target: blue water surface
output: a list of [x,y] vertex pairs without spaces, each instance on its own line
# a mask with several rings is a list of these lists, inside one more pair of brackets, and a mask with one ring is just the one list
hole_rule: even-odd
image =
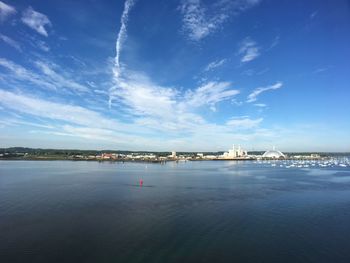
[[[70,161],[0,161],[0,262],[171,262],[350,262],[350,167],[309,168],[283,167],[248,161],[241,162],[220,161],[170,162],[165,164]],[[143,186],[138,183],[142,178]]]

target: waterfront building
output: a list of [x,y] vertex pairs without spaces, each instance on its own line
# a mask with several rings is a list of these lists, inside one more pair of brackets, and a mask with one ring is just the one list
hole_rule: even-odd
[[204,156],[204,154],[202,153],[197,153],[197,158],[203,158]]
[[285,159],[286,157],[282,152],[275,149],[275,147],[273,147],[273,150],[269,150],[265,152],[262,156],[262,158],[267,159]]
[[236,149],[234,144],[233,147],[233,148],[228,150],[228,152],[225,152],[222,157],[228,159],[235,158],[247,157],[248,155],[247,151],[241,148],[240,144]]

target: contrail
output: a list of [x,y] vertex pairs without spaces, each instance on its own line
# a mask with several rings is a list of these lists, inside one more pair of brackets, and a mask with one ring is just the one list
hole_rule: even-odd
[[116,48],[115,65],[114,74],[115,72],[115,76],[117,79],[120,73],[120,54],[123,46],[123,42],[124,42],[127,36],[127,29],[128,17],[129,13],[135,2],[134,0],[126,0],[124,5],[124,9],[121,18],[121,24],[120,31],[119,31],[116,43]]
[[[121,25],[116,42],[116,53],[113,70],[114,76],[114,80],[117,85],[120,81],[121,68],[120,63],[120,55],[122,50],[123,44],[127,36],[127,26],[129,13],[135,2],[134,0],[126,0],[124,5],[124,9],[121,18],[120,23],[121,21]],[[109,109],[111,109],[113,97],[112,93],[115,91],[116,86],[115,86],[111,88],[110,87],[109,94],[109,102],[108,100]]]

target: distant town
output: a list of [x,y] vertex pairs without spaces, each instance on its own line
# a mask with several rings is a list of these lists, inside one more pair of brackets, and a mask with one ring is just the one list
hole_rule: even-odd
[[76,150],[54,149],[39,149],[19,147],[4,148],[0,148],[0,159],[7,160],[68,160],[103,161],[123,161],[157,162],[161,163],[169,161],[177,161],[226,160],[235,160],[239,161],[252,160],[315,160],[326,159],[336,155],[346,155],[346,153],[319,153],[313,152],[291,153],[283,153],[274,147],[270,150],[264,151],[253,151],[249,152],[241,147],[233,145],[232,148],[225,152],[178,152],[174,151],[168,152],[125,151],[121,151],[105,150],[101,151],[89,150]]

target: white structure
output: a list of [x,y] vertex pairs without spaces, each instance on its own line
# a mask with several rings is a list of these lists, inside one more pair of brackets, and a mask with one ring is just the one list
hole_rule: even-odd
[[172,151],[171,157],[174,158],[176,158],[176,151]]
[[204,156],[204,154],[202,153],[197,153],[197,158],[203,158]]
[[284,154],[281,152],[277,150],[276,151],[274,146],[273,149],[273,150],[266,151],[262,156],[262,158],[271,159],[282,159],[286,158]]
[[237,150],[233,144],[233,148],[231,149],[229,149],[229,151],[224,153],[223,156],[225,158],[229,159],[231,158],[246,157],[248,156],[247,151],[242,149],[241,146],[238,146]]

